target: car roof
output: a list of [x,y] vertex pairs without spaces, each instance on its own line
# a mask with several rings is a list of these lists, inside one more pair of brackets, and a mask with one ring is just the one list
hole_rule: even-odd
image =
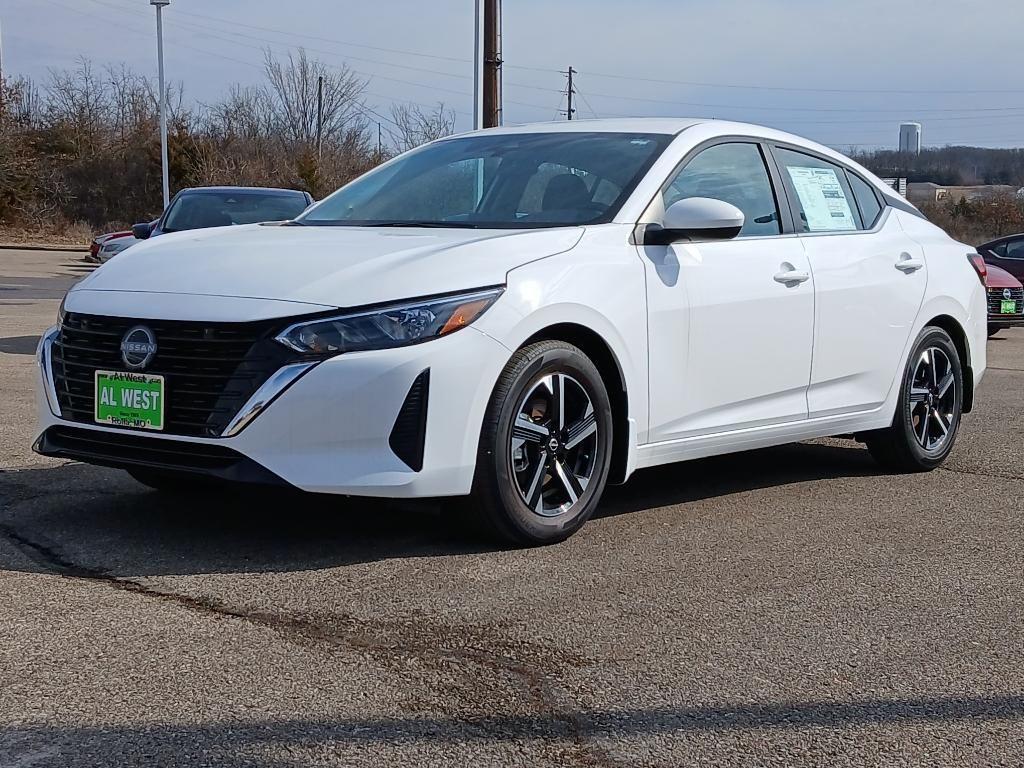
[[1020,239],[1024,237],[1024,233],[1017,233],[1000,237],[982,244],[978,246],[978,248],[991,249],[1004,243]]
[[569,121],[532,123],[498,127],[463,133],[459,137],[481,134],[496,135],[534,133],[611,132],[622,133],[644,133],[668,135],[677,135],[690,128],[697,126],[706,126],[713,129],[715,133],[724,136],[736,135],[757,137],[767,141],[774,141],[801,146],[861,170],[860,166],[834,149],[797,135],[758,124],[708,118],[684,117],[680,118],[660,117],[638,117],[634,118],[615,118],[585,119]]
[[522,133],[593,132],[645,133],[675,135],[689,127],[707,121],[703,119],[691,118],[607,118],[605,119],[586,119],[567,121],[517,124],[485,129],[472,132],[496,135]]
[[180,190],[179,194],[221,194],[225,193],[236,194],[263,194],[294,195],[305,196],[306,193],[299,190],[281,188],[259,187],[227,186],[209,186],[205,187],[199,187],[187,188]]

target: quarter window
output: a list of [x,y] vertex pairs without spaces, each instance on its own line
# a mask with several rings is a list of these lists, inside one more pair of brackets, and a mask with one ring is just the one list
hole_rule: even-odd
[[774,148],[774,153],[795,195],[795,211],[797,228],[804,232],[831,232],[854,231],[863,227],[852,190],[842,167],[809,155],[782,148]]
[[752,143],[727,143],[713,146],[699,153],[681,170],[664,191],[663,201],[666,208],[681,199],[695,197],[715,198],[733,204],[744,213],[745,221],[739,236],[779,235],[781,231],[776,199],[760,147]]
[[860,211],[865,230],[874,226],[882,210],[882,207],[872,186],[855,174],[849,172],[847,175]]

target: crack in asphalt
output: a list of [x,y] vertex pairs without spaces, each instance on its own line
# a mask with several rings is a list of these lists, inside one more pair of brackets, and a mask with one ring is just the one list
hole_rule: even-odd
[[1005,474],[985,472],[947,467],[938,467],[938,471],[958,474],[967,475],[1022,482],[1024,482],[1024,476],[1020,476]]
[[[7,523],[0,523],[0,533],[38,566],[60,577],[101,584],[117,590],[180,607],[195,613],[222,618],[232,618],[275,631],[287,640],[298,638],[384,656],[415,657],[426,662],[460,665],[470,663],[516,679],[528,691],[534,709],[563,727],[577,751],[578,764],[598,768],[619,768],[622,764],[587,738],[588,729],[582,717],[563,703],[564,695],[559,693],[551,674],[523,660],[479,648],[440,648],[414,643],[383,643],[356,629],[333,630],[302,617],[237,609],[211,598],[198,597],[157,589],[136,580],[115,576],[102,569],[78,564],[60,552],[58,546],[28,537]],[[355,628],[362,622],[350,616],[340,617]],[[475,724],[471,719],[462,718],[469,724]]]

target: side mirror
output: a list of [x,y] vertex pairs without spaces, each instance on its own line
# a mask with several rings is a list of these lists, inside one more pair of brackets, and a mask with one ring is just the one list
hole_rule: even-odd
[[708,240],[733,239],[739,234],[745,222],[745,216],[739,208],[727,202],[713,198],[694,197],[682,199],[674,203],[666,210],[661,228],[656,225],[649,226],[644,237],[645,244],[658,245],[666,245],[682,240],[693,239]]
[[137,223],[132,226],[131,229],[133,236],[138,239],[143,240],[148,239],[152,233],[153,225],[152,223]]

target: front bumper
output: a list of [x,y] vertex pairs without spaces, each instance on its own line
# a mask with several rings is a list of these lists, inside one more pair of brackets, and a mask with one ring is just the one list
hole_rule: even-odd
[[1024,327],[1024,315],[1011,315],[1007,316],[995,315],[990,314],[988,317],[988,328],[993,328],[1004,329],[1014,327]]
[[[310,492],[409,498],[462,495],[470,492],[484,411],[498,376],[511,354],[503,345],[471,326],[449,336],[418,345],[396,349],[344,354],[318,364],[292,383],[240,431],[231,437],[203,438],[135,431],[67,421],[56,415],[47,393],[52,387],[43,365],[37,366],[37,398],[38,426],[34,446],[39,453],[111,466],[182,470],[234,480],[285,483]],[[392,436],[412,387],[424,371],[429,371],[429,394],[426,399],[421,468],[416,470],[396,454]],[[195,455],[210,454],[210,466],[190,465],[189,444],[195,447]]]

